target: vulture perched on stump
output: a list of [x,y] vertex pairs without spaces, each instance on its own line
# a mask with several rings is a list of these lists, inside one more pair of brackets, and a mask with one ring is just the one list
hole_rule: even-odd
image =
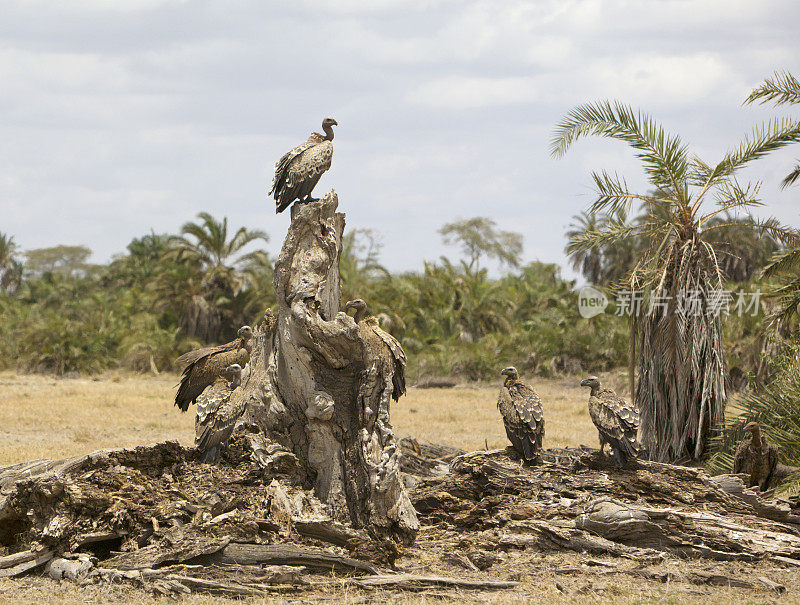
[[345,312],[352,308],[356,309],[354,320],[358,325],[363,339],[372,353],[392,364],[392,379],[393,387],[392,398],[396,401],[406,393],[405,375],[406,365],[406,357],[401,345],[393,336],[382,329],[374,316],[365,317],[368,308],[364,300],[356,299],[347,302],[345,306]]
[[[203,461],[208,462],[215,462],[219,457],[219,444],[227,440],[235,422],[241,414],[236,414],[232,422],[224,421],[231,416],[230,411],[232,396],[241,384],[242,369],[239,364],[232,364],[225,369],[223,375],[226,380],[218,380],[213,384],[205,389],[197,401],[197,410],[195,424],[195,444],[200,451],[204,453]],[[220,431],[229,428],[224,439],[220,439]],[[245,401],[243,397],[237,397],[243,402]]]
[[544,421],[541,400],[533,388],[520,380],[517,370],[513,367],[508,367],[502,370],[501,374],[507,376],[499,395],[497,405],[502,416],[507,436],[515,450],[527,461],[536,459],[541,448],[544,435]]
[[330,168],[333,150],[332,143],[334,137],[333,126],[338,126],[337,121],[330,117],[326,117],[321,124],[325,135],[313,132],[305,142],[297,146],[287,153],[278,161],[271,189],[269,195],[274,196],[276,203],[276,213],[280,213],[288,207],[296,200],[307,201],[311,199],[311,193],[324,172]]
[[734,457],[733,468],[734,473],[749,474],[748,487],[758,486],[760,491],[767,490],[778,462],[778,449],[776,445],[767,443],[767,439],[761,436],[760,427],[756,422],[750,422],[744,428],[745,433],[750,433],[750,437],[745,437],[737,447]]
[[601,387],[599,379],[594,375],[583,380],[580,385],[590,387],[589,410],[590,416],[599,433],[600,449],[602,453],[607,442],[610,446],[617,466],[621,468],[629,459],[638,457],[639,453],[643,449],[637,440],[637,435],[640,419],[639,413],[634,406],[629,404],[611,389]]
[[250,326],[244,326],[239,329],[237,338],[230,342],[219,346],[203,348],[189,352],[179,357],[176,361],[178,365],[184,368],[175,399],[175,404],[183,412],[187,411],[190,404],[195,402],[207,387],[214,383],[217,378],[222,375],[228,366],[238,363],[242,368],[248,363],[252,346],[251,342],[252,332]]
[[[195,445],[204,454],[203,461],[211,463],[215,462],[220,458],[221,447],[227,443],[233,433],[237,423],[245,412],[249,398],[244,389],[236,388],[241,385],[243,371],[237,363],[226,368],[226,376],[232,381],[227,385],[219,388],[213,392],[209,392],[213,387],[209,387],[198,400],[198,407],[195,428]],[[272,340],[278,320],[269,308],[264,313],[264,325],[260,328],[265,336],[264,347],[269,351],[272,347]],[[245,382],[253,371],[251,365],[246,373]]]

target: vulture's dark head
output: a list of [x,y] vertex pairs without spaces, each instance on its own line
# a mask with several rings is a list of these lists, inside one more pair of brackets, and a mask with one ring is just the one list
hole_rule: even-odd
[[329,128],[333,126],[338,126],[338,122],[333,118],[331,117],[327,117],[323,120],[322,124],[323,130],[327,127]]
[[510,366],[505,368],[501,371],[501,374],[506,376],[511,379],[514,380],[518,379],[519,375],[517,370],[514,366]]
[[354,317],[355,322],[358,323],[362,320],[365,315],[367,311],[367,306],[366,302],[362,299],[356,299],[348,301],[345,305],[345,312],[352,308],[356,310]]
[[346,311],[352,308],[356,309],[357,311],[366,310],[367,306],[365,301],[362,299],[355,299],[348,301],[345,305],[345,309]]
[[252,330],[250,326],[245,325],[238,330],[237,335],[245,341],[249,341],[253,334]]
[[745,433],[756,433],[760,432],[760,427],[758,423],[756,422],[750,422],[745,425],[743,429]]
[[600,387],[600,382],[598,377],[594,376],[590,376],[581,381],[580,386],[587,386],[593,389]]

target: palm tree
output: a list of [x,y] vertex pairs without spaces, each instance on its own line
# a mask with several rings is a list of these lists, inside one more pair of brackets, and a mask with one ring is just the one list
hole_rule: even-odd
[[568,243],[564,251],[568,256],[573,270],[578,271],[592,284],[598,284],[601,280],[603,268],[603,253],[600,247],[584,248],[574,248],[573,243],[588,234],[597,231],[602,221],[598,214],[583,211],[578,215],[574,215],[566,233]]
[[21,273],[22,265],[16,260],[15,255],[18,250],[18,247],[13,237],[0,232],[0,290],[13,291],[18,284]]
[[[181,300],[180,323],[190,337],[198,336],[210,340],[217,340],[223,331],[232,331],[234,322],[243,316],[243,309],[232,309],[234,300],[248,285],[248,267],[269,262],[265,250],[256,250],[242,255],[243,249],[256,240],[267,242],[269,238],[265,232],[241,227],[230,238],[227,217],[220,222],[207,212],[198,213],[199,222],[187,222],[182,226],[180,234],[169,239],[170,258],[177,262],[180,267],[160,275],[170,283],[160,280],[161,299],[165,300],[177,296]],[[176,284],[182,284],[177,292],[170,292]]]
[[[777,304],[769,318],[771,324],[779,330],[797,316],[800,308],[800,253],[800,247],[794,246],[778,253],[765,268],[763,273],[765,277],[777,277],[782,281],[781,285],[769,294],[777,300]],[[753,90],[746,100],[746,104],[773,102],[776,106],[800,104],[800,81],[788,72],[775,72],[772,78],[767,78],[760,86]],[[800,177],[800,162],[782,181],[781,187],[786,187],[795,184]]]
[[[776,71],[772,78],[768,78],[757,88],[753,90],[746,100],[746,104],[774,102],[775,106],[800,104],[800,81],[787,71],[781,72]],[[800,161],[783,180],[782,188],[795,183],[800,177]]]
[[[642,291],[645,298],[642,314],[633,313],[631,328],[631,362],[637,366],[639,379],[633,390],[642,415],[641,437],[653,460],[700,459],[705,453],[711,432],[723,421],[727,394],[727,367],[723,348],[722,317],[717,294],[723,291],[720,267],[708,234],[718,226],[711,223],[720,214],[757,205],[758,186],[742,186],[735,177],[736,171],[755,159],[800,138],[800,124],[787,120],[775,120],[759,127],[713,166],[694,156],[690,157],[686,146],[678,136],[667,134],[651,117],[619,103],[601,102],[577,106],[557,124],[550,152],[561,158],[576,140],[593,135],[620,140],[630,145],[641,163],[656,194],[631,192],[623,178],[605,171],[591,173],[599,197],[589,210],[611,212],[628,207],[636,200],[650,210],[641,221],[609,225],[580,239],[575,245],[585,249],[640,236],[647,246],[626,279],[631,292]],[[759,222],[751,217],[750,225],[777,234],[786,235],[774,221]],[[650,313],[648,303],[655,303]],[[717,207],[709,207],[713,199]]]

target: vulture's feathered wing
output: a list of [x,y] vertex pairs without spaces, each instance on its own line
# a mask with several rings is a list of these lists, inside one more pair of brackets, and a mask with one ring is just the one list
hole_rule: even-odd
[[399,341],[390,334],[382,329],[376,317],[372,316],[366,317],[367,309],[366,302],[362,299],[354,299],[346,303],[345,310],[352,308],[356,309],[354,319],[359,328],[362,339],[372,355],[386,365],[386,370],[392,369],[392,398],[396,401],[406,393],[406,387],[405,374],[407,362],[405,354]]
[[[204,462],[214,462],[220,457],[220,448],[231,438],[237,422],[245,412],[249,398],[243,388],[237,388],[239,384],[246,385],[252,371],[252,365],[248,365],[225,389],[220,389],[219,394],[206,398],[206,392],[198,402],[198,406],[195,429],[195,443],[198,449],[204,453]],[[260,329],[264,336],[263,345],[264,349],[271,350],[273,345],[272,341],[278,320],[268,308],[264,315],[264,321]]]
[[754,422],[745,427],[747,431],[751,431],[752,435],[741,441],[737,447],[734,455],[733,472],[738,474],[740,473],[750,475],[747,483],[748,487],[758,486],[760,492],[768,489],[778,461],[778,450],[777,446],[768,442],[760,433],[760,429]]
[[610,447],[615,460],[618,466],[624,465],[629,459],[637,458],[642,447],[637,440],[640,417],[638,410],[615,393],[612,389],[600,388],[599,380],[594,378],[583,381],[582,385],[592,387],[589,402],[589,414],[598,431],[601,451],[607,442]]
[[207,462],[214,462],[219,458],[221,446],[225,444],[231,436],[237,421],[245,411],[247,400],[244,389],[229,385],[224,385],[220,388],[210,392],[217,385],[211,385],[198,401],[198,409],[195,426],[195,445],[204,455],[203,460]]
[[536,459],[541,448],[545,429],[542,404],[540,398],[533,388],[521,381],[515,371],[509,374],[507,370],[503,372],[508,376],[499,394],[497,405],[502,417],[507,436],[515,450],[527,461]]
[[184,367],[175,400],[175,404],[183,412],[187,411],[190,404],[194,403],[207,387],[213,384],[224,372],[227,367],[233,364],[237,364],[243,367],[248,363],[252,346],[250,342],[252,331],[247,325],[239,330],[239,336],[231,342],[222,345],[200,349],[186,353],[177,359],[178,365]]
[[405,354],[399,341],[390,334],[381,328],[378,321],[373,315],[362,320],[362,322],[372,330],[384,344],[387,348],[391,355],[394,368],[392,377],[393,389],[392,397],[394,401],[398,401],[400,397],[406,393],[406,388],[405,373],[407,364],[407,360]]
[[336,121],[331,118],[326,118],[322,124],[325,135],[313,132],[306,141],[289,151],[278,161],[271,189],[269,195],[273,196],[276,202],[276,212],[280,213],[297,200],[302,200],[310,197],[311,193],[324,172],[330,169],[333,151],[333,125],[337,125]]

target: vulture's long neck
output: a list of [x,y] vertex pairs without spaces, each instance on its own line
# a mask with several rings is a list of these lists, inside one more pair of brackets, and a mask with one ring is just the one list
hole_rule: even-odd
[[751,445],[754,449],[758,450],[762,450],[762,441],[760,433],[760,427],[754,426],[752,430],[752,434]]
[[599,393],[600,389],[600,387],[599,383],[591,386],[590,396],[595,396]]
[[354,321],[358,324],[364,317],[367,311],[365,307],[360,307],[362,308],[357,308],[356,312],[354,316]]
[[325,136],[324,139],[330,141],[334,140],[334,134],[332,126],[327,124],[323,124],[323,131],[325,132]]
[[512,386],[518,381],[518,377],[508,376],[507,377],[504,384],[505,388],[509,388]]

